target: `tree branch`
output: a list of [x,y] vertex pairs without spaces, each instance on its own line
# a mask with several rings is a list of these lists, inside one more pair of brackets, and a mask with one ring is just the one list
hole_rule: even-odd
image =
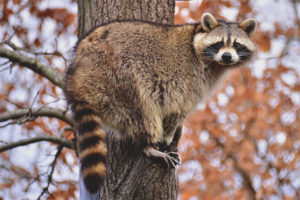
[[52,179],[56,163],[57,163],[57,159],[61,153],[63,148],[63,147],[61,144],[58,148],[54,158],[53,163],[52,161],[50,168],[51,166],[50,172],[48,176],[48,182],[46,186],[46,187],[43,188],[43,190],[37,199],[37,200],[41,199],[42,196],[46,193],[50,194],[53,198],[53,195],[49,193],[49,187],[52,182]]
[[17,63],[32,70],[33,71],[46,78],[51,82],[61,88],[63,87],[63,83],[64,75],[60,72],[48,66],[43,64],[38,60],[34,58],[29,57],[17,51],[13,51],[3,47],[0,47],[0,57],[6,58],[13,62]]
[[73,141],[53,136],[40,136],[32,138],[22,140],[9,144],[1,146],[0,147],[0,153],[17,147],[23,146],[34,143],[42,141],[46,141],[61,145],[61,146],[66,147],[71,149],[75,149],[75,146]]
[[297,27],[299,28],[300,26],[300,21],[299,14],[297,8],[297,2],[300,2],[296,0],[292,0],[291,2],[292,2],[294,12],[296,20]]
[[216,137],[212,134],[210,134],[211,136],[214,140],[218,147],[219,146],[225,153],[226,157],[231,159],[233,162],[233,166],[235,170],[239,173],[243,180],[243,184],[245,189],[248,191],[249,199],[254,200],[256,200],[256,192],[252,184],[251,179],[247,172],[240,166],[236,157],[231,153],[224,150],[225,149],[225,145]]
[[23,109],[19,109],[12,111],[7,111],[0,114],[0,122],[1,122],[14,119],[18,119],[24,117],[29,117],[27,118],[34,117],[41,117],[39,116],[53,117],[57,118],[67,123],[72,126],[73,124],[71,118],[71,116],[64,110],[56,108],[50,107],[42,107],[40,108],[33,108]]

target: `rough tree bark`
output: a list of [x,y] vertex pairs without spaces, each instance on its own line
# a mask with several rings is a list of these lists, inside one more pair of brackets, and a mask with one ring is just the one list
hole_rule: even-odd
[[[100,199],[111,200],[115,199],[142,200],[172,200],[177,199],[178,187],[177,176],[174,169],[167,169],[156,163],[148,159],[139,151],[134,151],[130,144],[121,143],[118,139],[114,138],[112,133],[108,132],[107,143],[108,150],[107,161],[107,175],[104,184],[99,193]],[[139,19],[170,24],[174,24],[174,14],[175,0],[147,0],[143,1],[137,0],[93,0],[86,1],[82,0],[78,0],[79,10],[78,9],[79,17],[79,38],[88,30],[90,25],[96,26],[113,20],[130,19]],[[82,23],[88,22],[87,25]]]
[[78,36],[79,38],[82,36],[92,28],[94,24],[94,17],[93,19],[94,11],[94,0],[77,0],[78,8]]

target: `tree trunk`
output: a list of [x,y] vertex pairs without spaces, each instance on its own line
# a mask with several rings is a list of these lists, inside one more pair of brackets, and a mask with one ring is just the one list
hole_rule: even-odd
[[[107,145],[108,151],[106,164],[107,168],[106,177],[99,193],[100,199],[109,200],[122,199],[135,200],[173,200],[177,199],[178,187],[177,176],[174,169],[167,169],[145,157],[142,152],[135,152],[131,144],[123,143],[114,137],[112,132],[107,132]],[[174,14],[175,0],[169,0],[94,0],[91,6],[92,1],[78,0],[79,10],[78,8],[79,18],[79,37],[87,31],[86,27],[90,26],[90,24],[81,24],[85,22],[91,23],[95,26],[115,20],[130,19],[140,19],[155,22],[170,24],[174,24]]]
[[94,0],[77,0],[78,8],[78,36],[79,38],[89,31],[94,25],[94,4],[93,6]]
[[174,24],[174,18],[175,0],[95,0],[95,14],[94,12],[95,25],[98,25],[109,22],[109,21],[127,19],[138,19],[169,24]]

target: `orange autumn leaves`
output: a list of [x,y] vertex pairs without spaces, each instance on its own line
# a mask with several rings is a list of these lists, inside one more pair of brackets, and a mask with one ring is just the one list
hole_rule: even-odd
[[[230,78],[224,82],[212,99],[201,105],[199,110],[186,120],[183,137],[180,143],[180,149],[182,164],[179,170],[180,196],[182,200],[195,199],[263,199],[272,197],[282,199],[295,199],[300,198],[299,186],[300,140],[300,77],[296,67],[286,66],[287,59],[298,59],[289,55],[300,55],[299,44],[292,46],[298,52],[289,52],[292,38],[299,38],[299,27],[295,20],[295,26],[284,29],[276,21],[273,25],[275,29],[266,31],[258,27],[254,37],[258,50],[258,54],[250,67],[237,70],[231,74]],[[218,1],[204,1],[200,3],[190,2],[179,2],[175,18],[176,23],[184,23],[191,18],[195,21],[199,21],[201,14],[205,11],[211,12],[219,18],[226,19],[221,12],[225,8],[231,8],[236,9],[236,20],[239,21],[246,17],[250,16],[255,18],[256,14],[253,8],[253,1],[243,1],[238,4],[231,1],[216,0]],[[285,45],[276,56],[261,56],[260,53],[271,53],[274,40],[285,38]],[[258,66],[262,65],[259,61],[265,64],[257,75]],[[289,6],[296,6],[291,1]]]

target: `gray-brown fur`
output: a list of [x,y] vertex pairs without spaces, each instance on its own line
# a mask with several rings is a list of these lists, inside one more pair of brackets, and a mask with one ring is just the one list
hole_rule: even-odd
[[[91,174],[98,173],[99,180],[94,180],[93,186],[90,179],[86,179],[85,183],[89,191],[94,193],[105,173],[104,165],[106,152],[104,140],[105,136],[102,130],[102,125],[116,130],[124,138],[131,138],[136,145],[144,149],[144,153],[150,157],[160,157],[170,165],[175,166],[179,161],[178,156],[175,152],[165,153],[161,152],[162,146],[172,146],[167,150],[174,151],[181,134],[181,126],[186,116],[194,110],[198,102],[204,99],[227,69],[239,66],[250,59],[255,47],[249,36],[253,33],[256,24],[253,20],[241,25],[236,23],[223,23],[214,19],[210,14],[205,14],[200,24],[191,24],[174,26],[135,21],[114,22],[98,27],[78,42],[73,61],[66,74],[65,91],[67,99],[73,110],[76,127],[78,131],[77,137],[81,163],[84,169],[80,169],[84,179]],[[233,48],[233,41],[240,41],[251,53],[248,58],[234,63],[225,63],[216,61],[205,53],[205,48],[227,38],[230,34],[230,41],[220,49]],[[98,135],[96,143],[92,139],[93,134]],[[91,154],[96,155],[89,160],[85,159]],[[79,148],[85,146],[84,151]],[[98,171],[97,166],[101,167]],[[253,26],[249,28],[249,24]]]

